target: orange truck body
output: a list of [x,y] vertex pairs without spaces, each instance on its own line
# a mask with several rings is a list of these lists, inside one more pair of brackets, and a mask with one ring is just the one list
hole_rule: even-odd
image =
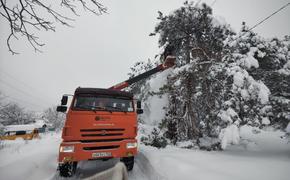
[[[75,94],[70,107],[67,113],[66,118],[65,125],[62,132],[62,142],[59,148],[70,146],[74,146],[73,152],[64,152],[60,149],[59,157],[58,159],[59,163],[74,162],[85,160],[130,157],[137,154],[137,147],[127,149],[127,143],[137,143],[136,137],[137,135],[137,114],[134,106],[131,112],[106,111],[98,110],[94,111],[90,110],[74,110],[73,106],[76,94]],[[130,99],[133,105],[133,96]],[[107,91],[115,91],[113,90],[106,90]],[[91,96],[93,94],[90,90]]]

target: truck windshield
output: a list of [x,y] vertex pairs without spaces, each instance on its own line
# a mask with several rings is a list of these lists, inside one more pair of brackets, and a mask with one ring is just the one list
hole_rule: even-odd
[[100,95],[80,94],[78,95],[77,95],[74,101],[73,108],[73,110],[80,110],[99,111],[108,111],[112,112],[116,111],[121,112],[133,112],[133,104],[132,99],[131,99],[127,97],[119,97]]

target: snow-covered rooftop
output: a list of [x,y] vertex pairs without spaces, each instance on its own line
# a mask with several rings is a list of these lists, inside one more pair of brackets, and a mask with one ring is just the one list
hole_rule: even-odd
[[35,124],[27,124],[25,125],[13,125],[5,126],[5,130],[6,132],[11,131],[31,131],[35,129],[35,128],[39,128],[42,127]]

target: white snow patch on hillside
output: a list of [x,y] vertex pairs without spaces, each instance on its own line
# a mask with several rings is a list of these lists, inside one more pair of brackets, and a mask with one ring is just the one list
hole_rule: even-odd
[[[168,94],[163,94],[162,96],[156,95],[149,96],[145,103],[144,108],[144,114],[140,117],[144,120],[146,124],[153,125],[157,125],[164,118],[165,114],[164,106],[165,107],[166,107],[168,103]],[[160,73],[150,79],[149,84],[150,88],[149,91],[158,92],[160,88],[164,86],[167,82],[167,78],[170,72],[171,74],[172,70],[168,69],[163,72]]]

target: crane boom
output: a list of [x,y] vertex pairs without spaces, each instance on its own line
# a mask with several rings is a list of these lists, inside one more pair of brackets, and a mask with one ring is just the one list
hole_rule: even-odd
[[156,67],[152,69],[134,77],[120,83],[109,88],[109,89],[120,90],[121,90],[131,85],[154,74],[158,72],[164,71],[165,70],[175,65],[175,60],[176,60],[175,56],[174,56],[168,55],[170,56],[167,56],[164,63],[159,65]]

